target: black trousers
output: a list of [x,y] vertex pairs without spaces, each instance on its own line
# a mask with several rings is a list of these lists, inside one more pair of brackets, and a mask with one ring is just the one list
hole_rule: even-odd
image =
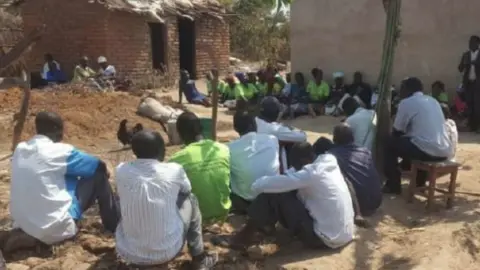
[[480,79],[475,81],[470,81],[465,84],[465,101],[467,105],[468,124],[471,130],[474,131],[478,130],[480,127]]
[[118,202],[115,197],[111,186],[108,180],[109,177],[106,166],[102,161],[97,168],[96,171],[92,177],[88,179],[83,179],[78,182],[76,190],[76,197],[80,204],[82,213],[92,207],[96,201],[99,206],[101,220],[106,231],[115,232],[117,226],[120,219],[120,210]]
[[230,197],[230,199],[232,203],[232,207],[230,211],[235,214],[244,215],[246,215],[251,204],[251,201],[246,200],[243,198],[231,192]]
[[260,194],[257,198],[253,200],[248,210],[248,215],[253,225],[260,230],[268,226],[270,227],[274,226],[278,222],[293,235],[298,237],[305,245],[311,248],[325,248],[326,246],[322,240],[318,237],[314,231],[314,221],[309,212],[301,201],[297,198],[297,191],[291,191],[291,192],[272,194]]
[[[443,161],[447,159],[444,157],[435,157],[430,155],[419,149],[416,145],[411,142],[411,138],[404,136],[392,136],[389,141],[385,150],[384,174],[387,178],[386,186],[392,190],[397,191],[401,191],[401,173],[398,161],[400,157],[402,160],[402,167],[405,169],[409,168],[412,160],[432,162]],[[417,186],[424,186],[427,179],[427,172],[423,171],[419,171],[417,175]]]

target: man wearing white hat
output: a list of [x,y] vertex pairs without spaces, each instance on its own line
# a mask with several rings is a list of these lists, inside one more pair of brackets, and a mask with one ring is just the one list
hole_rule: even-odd
[[99,82],[102,87],[107,88],[114,89],[114,85],[115,81],[116,73],[115,67],[113,65],[109,65],[106,57],[105,56],[102,56],[98,57],[97,62],[98,63],[100,67],[99,74]]

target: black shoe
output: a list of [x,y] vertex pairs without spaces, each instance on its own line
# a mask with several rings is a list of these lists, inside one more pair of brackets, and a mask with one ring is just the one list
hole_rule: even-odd
[[205,270],[212,269],[218,261],[218,253],[204,253],[204,254],[194,257],[192,263],[192,268],[196,270]]
[[387,186],[384,186],[382,190],[383,193],[388,194],[401,195],[402,191],[401,188],[397,189],[393,189]]

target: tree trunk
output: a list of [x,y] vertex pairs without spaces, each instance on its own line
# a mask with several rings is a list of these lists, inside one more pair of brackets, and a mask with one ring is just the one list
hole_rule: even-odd
[[378,80],[379,96],[376,107],[377,121],[377,126],[375,140],[374,157],[378,171],[383,175],[383,167],[384,153],[388,137],[390,136],[391,130],[391,82],[396,45],[400,34],[400,20],[401,0],[382,0],[386,11],[386,29],[383,47],[382,62],[381,68]]

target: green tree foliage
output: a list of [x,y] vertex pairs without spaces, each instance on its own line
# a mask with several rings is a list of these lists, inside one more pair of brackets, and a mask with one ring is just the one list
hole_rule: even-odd
[[291,1],[289,0],[222,0],[222,3],[228,6],[232,15],[229,20],[231,35],[231,50],[235,55],[252,60],[263,60],[266,58],[275,58],[288,59],[290,51],[289,46],[289,29],[290,27],[288,14],[283,7]]

